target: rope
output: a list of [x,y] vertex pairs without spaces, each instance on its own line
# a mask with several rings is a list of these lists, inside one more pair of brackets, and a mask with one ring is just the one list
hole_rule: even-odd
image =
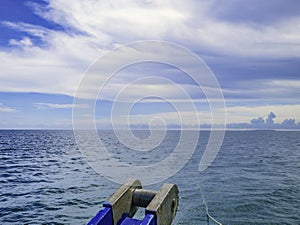
[[216,224],[221,225],[223,224],[219,222],[215,219],[215,218],[210,215],[208,211],[208,207],[206,205],[206,209],[207,221],[209,225],[209,219],[210,219],[216,223]]
[[210,219],[214,222],[219,225],[221,225],[223,224],[219,222],[212,216],[211,216],[208,210],[208,206],[204,197],[204,194],[203,194],[201,186],[199,187],[202,198],[202,200],[205,206],[207,218],[207,224],[209,225],[209,221]]

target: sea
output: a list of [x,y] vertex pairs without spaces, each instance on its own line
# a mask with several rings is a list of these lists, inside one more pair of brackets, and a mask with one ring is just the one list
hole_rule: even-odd
[[[165,183],[173,183],[178,185],[179,191],[179,206],[173,224],[197,225],[216,224],[211,220],[207,221],[206,210],[221,224],[240,225],[250,224],[255,225],[286,224],[295,225],[300,224],[300,131],[280,131],[256,130],[254,131],[226,131],[222,146],[217,156],[211,165],[206,170],[199,172],[198,167],[209,138],[210,131],[201,131],[196,149],[188,163],[177,173],[164,181],[143,187],[147,189],[157,190]],[[87,224],[92,217],[101,209],[103,202],[121,185],[108,179],[102,174],[95,172],[85,160],[77,144],[72,130],[0,130],[0,225],[23,224]],[[157,147],[160,157],[167,157],[171,152],[181,131],[169,130],[162,145]],[[98,131],[100,139],[104,140],[108,147],[115,151],[122,152],[122,147],[113,131]],[[149,163],[155,163],[158,159],[152,155],[136,159],[133,154],[117,156],[123,161],[132,162],[145,160]],[[143,210],[139,210],[137,217],[143,217]],[[143,133],[148,131],[140,131],[136,133]]]

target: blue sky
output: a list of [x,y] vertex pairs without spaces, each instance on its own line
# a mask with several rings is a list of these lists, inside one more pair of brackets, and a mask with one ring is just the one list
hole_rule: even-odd
[[[87,70],[100,56],[121,45],[140,40],[160,40],[173,42],[188,48],[203,58],[214,73],[222,89],[226,101],[227,121],[229,126],[239,128],[253,126],[264,127],[266,122],[258,125],[252,119],[261,117],[265,121],[270,112],[275,112],[274,123],[280,124],[286,119],[295,119],[295,124],[300,123],[300,4],[299,0],[249,1],[238,0],[218,1],[111,1],[50,0],[40,1],[2,0],[0,9],[0,128],[72,128],[72,109],[73,97],[82,78]],[[99,124],[109,124],[113,96],[134,77],[138,78],[141,73],[150,75],[159,74],[183,87],[190,95],[196,106],[201,124],[212,123],[209,109],[204,94],[195,92],[195,84],[179,71],[166,65],[148,63],[127,68],[120,72],[107,88],[104,99],[96,103],[96,118]],[[170,104],[148,99],[137,104],[132,111],[133,125],[142,127],[154,117],[164,118],[169,125],[176,126],[178,120],[175,111]],[[147,82],[132,86],[131,93],[123,100],[129,102],[139,97],[142,90],[146,92],[155,85],[156,93],[169,92],[173,102],[182,100],[172,88],[158,83],[151,84]],[[279,128],[289,128],[287,121]],[[124,115],[119,115],[119,123],[123,122]],[[187,117],[190,112],[184,112]],[[192,120],[186,126],[192,125]]]

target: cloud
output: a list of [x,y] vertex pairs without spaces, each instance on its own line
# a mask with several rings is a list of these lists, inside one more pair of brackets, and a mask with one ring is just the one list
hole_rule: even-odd
[[236,0],[227,0],[226,4],[222,4],[218,1],[213,1],[214,14],[218,19],[230,21],[233,23],[246,23],[254,25],[259,26],[267,24],[271,24],[275,22],[279,22],[288,18],[293,18],[299,16],[300,5],[298,1],[292,0],[287,0],[283,1],[279,0],[268,1],[252,0],[248,2]]
[[295,127],[296,125],[295,119],[286,119],[280,124],[283,126],[288,128],[289,127]]
[[[260,27],[254,26],[242,22],[238,23],[227,18],[226,16],[219,19],[214,14],[216,5],[213,1],[209,2],[185,1],[186,2],[174,1],[150,1],[146,2],[126,1],[127,2],[113,1],[108,2],[102,1],[74,1],[70,4],[64,0],[59,0],[55,1],[49,1],[49,6],[43,10],[35,10],[44,18],[50,20],[67,28],[71,27],[74,29],[93,37],[106,40],[105,44],[119,43],[124,43],[140,39],[163,39],[177,42],[186,45],[190,44],[200,49],[207,49],[216,53],[230,54],[247,56],[290,57],[299,56],[299,35],[300,19],[299,15],[281,17],[280,21],[273,20],[273,23],[267,24],[262,23]],[[236,4],[230,4],[230,8],[226,3],[218,3],[219,7],[225,11],[231,13]],[[256,12],[260,10],[261,3],[257,2],[253,4],[255,8],[251,14],[253,18],[256,16]],[[270,11],[270,7],[264,7],[266,15]],[[237,9],[233,15],[241,12]]]
[[264,119],[261,117],[260,117],[256,119],[253,119],[249,122],[253,125],[264,125],[265,123]]
[[15,40],[16,39],[11,39],[9,42],[10,45],[17,46],[25,47],[32,46],[33,44],[30,38],[26,37],[25,37],[19,41]]
[[[204,111],[195,113],[186,111],[187,112],[167,112],[148,114],[140,114],[125,116],[113,117],[114,124],[117,125],[113,128],[121,129],[129,127],[133,129],[149,129],[149,127],[156,129],[168,128],[171,129],[199,129],[211,129],[213,122],[216,129],[224,127],[217,118],[212,119],[208,112]],[[254,118],[249,121],[237,123],[238,122],[230,122],[226,124],[226,129],[300,129],[300,123],[296,123],[296,119],[289,119],[285,118],[282,122],[265,122],[268,121],[262,118],[264,117],[257,117],[259,118]],[[110,119],[101,118],[103,119],[96,119],[95,123],[99,129],[113,129],[112,122]],[[84,124],[88,124],[89,121],[82,120],[81,123]],[[193,118],[198,118],[198,121]]]
[[1,78],[0,89],[2,91],[52,93],[56,93],[72,95],[74,94],[82,76],[85,70],[94,57],[90,55],[96,56],[97,52],[87,46],[84,40],[76,41],[66,34],[61,33],[61,34],[50,32],[47,38],[52,39],[53,45],[48,48],[43,48],[33,45],[24,44],[24,40],[27,40],[26,44],[31,41],[27,38],[25,38],[20,41],[13,40],[11,42],[21,48],[14,49],[10,52],[0,52],[1,65],[0,80]]
[[270,111],[271,112],[276,112],[276,117],[274,120],[275,123],[281,123],[284,119],[289,118],[294,118],[297,120],[295,121],[300,121],[300,114],[295,114],[295,112],[299,112],[300,110],[300,104],[270,104],[262,103],[255,101],[252,104],[250,100],[246,105],[239,106],[235,105],[231,106],[227,105],[226,109],[227,115],[227,119],[228,123],[248,123],[250,119],[248,118],[255,118],[262,117],[262,115],[268,115]]
[[6,113],[17,112],[18,110],[16,108],[3,105],[4,104],[0,103],[0,113]]
[[2,21],[1,24],[12,29],[19,31],[24,32],[28,34],[33,36],[38,37],[46,41],[46,36],[52,31],[48,29],[41,26],[35,25],[30,24],[22,22],[18,22]]
[[[56,29],[23,22],[1,21],[1,25],[18,32],[21,36],[8,40],[8,46],[0,49],[1,68],[0,73],[0,92],[30,92],[62,94],[74,96],[80,81],[91,64],[102,55],[114,48],[129,42],[146,39],[155,39],[175,42],[187,47],[204,58],[216,73],[226,99],[229,122],[249,123],[249,118],[260,117],[271,111],[276,112],[276,118],[270,118],[270,122],[279,123],[288,118],[300,119],[295,113],[300,111],[299,104],[300,87],[299,76],[300,40],[300,27],[299,4],[296,0],[283,3],[278,1],[261,3],[257,0],[246,4],[242,1],[230,0],[225,2],[215,1],[101,1],[96,0],[90,1],[73,0],[72,3],[65,0],[47,0],[48,4],[29,3],[32,10],[42,18],[57,25],[61,29]],[[109,84],[103,92],[103,98],[113,100],[120,90],[127,85],[132,77],[137,78],[143,73],[165,77],[175,82],[187,91],[194,102],[206,101],[203,95],[196,86],[169,68],[152,71],[141,68],[123,73]],[[131,86],[120,100],[125,101],[134,101],[141,93],[149,95],[153,93],[166,96],[174,102],[185,101],[173,86],[159,83],[141,82]],[[72,104],[62,104],[37,102],[34,107],[38,109],[69,109]],[[205,123],[211,122],[209,117],[202,115]],[[149,119],[141,116],[135,122]],[[104,81],[109,76],[105,74],[100,78]],[[162,117],[173,118],[174,114],[169,114]],[[284,124],[293,124],[288,119]],[[2,106],[2,111],[6,110],[6,106]]]
[[[24,33],[20,39],[15,38],[8,41],[12,48],[0,51],[1,69],[0,76],[1,82],[0,91],[29,91],[66,94],[70,95],[74,94],[82,76],[92,62],[107,51],[121,44],[142,39],[161,39],[169,41],[173,41],[188,47],[195,51],[211,55],[225,55],[241,57],[268,58],[288,58],[300,56],[300,17],[294,16],[281,16],[281,20],[266,24],[262,23],[259,28],[241,20],[237,23],[228,16],[235,7],[235,0],[229,4],[225,3],[218,3],[218,12],[214,13],[216,2],[178,1],[148,1],[144,2],[128,1],[124,2],[116,1],[84,1],[74,0],[71,4],[64,0],[48,1],[49,5],[31,4],[33,11],[45,19],[61,26],[63,30],[52,30],[41,26],[20,22],[2,21],[2,25]],[[44,44],[38,46],[29,36],[40,38]],[[260,7],[256,7],[250,15],[254,15]],[[269,8],[265,7],[265,13],[270,12]],[[215,14],[223,12],[221,17]]]
[[222,90],[226,99],[270,99],[273,103],[278,102],[286,102],[290,100],[288,99],[293,99],[294,103],[298,103],[298,99],[294,97],[300,95],[300,81],[296,80],[276,79],[258,78],[257,79],[247,80],[241,80],[231,81],[233,82],[232,86],[228,87],[224,87]]
[[231,123],[227,124],[227,128],[244,129],[300,129],[300,123],[296,124],[296,120],[294,119],[285,119],[280,123],[275,123],[273,119],[277,117],[276,116],[275,113],[271,112],[270,112],[265,120],[261,117],[251,119],[250,123]]
[[33,103],[33,105],[36,109],[40,110],[57,109],[64,109],[81,108],[87,108],[88,106],[89,105],[84,105],[68,104],[64,104],[48,103]]
[[272,119],[276,118],[276,115],[272,112],[271,111],[268,115],[267,119],[266,120],[266,125],[274,125],[274,120]]
[[[167,128],[174,129],[172,128],[180,129],[178,128],[187,129],[198,129],[200,123],[207,123],[211,124],[212,120],[211,115],[206,112],[196,112],[198,113],[187,111],[183,111],[179,112],[166,112],[147,114],[138,114],[126,116],[113,116],[112,119],[103,118],[101,119],[99,118],[95,120],[96,126],[100,129],[112,129],[110,128],[121,129],[128,128],[128,126],[133,129],[149,129],[150,126],[152,130],[153,129],[162,129]],[[82,120],[76,122],[82,125],[84,127],[92,121],[82,119]],[[218,121],[218,118],[215,119]],[[94,121],[91,122],[94,123]]]

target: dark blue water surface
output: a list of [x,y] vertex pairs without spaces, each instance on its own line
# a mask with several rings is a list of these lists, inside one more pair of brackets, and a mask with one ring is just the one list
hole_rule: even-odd
[[[180,204],[174,224],[206,224],[205,205],[206,203],[210,213],[223,224],[300,224],[300,132],[294,131],[227,131],[219,154],[211,166],[203,172],[198,172],[198,165],[208,140],[209,132],[201,132],[198,146],[191,160],[180,172],[166,181],[145,188],[150,189],[158,189],[165,182],[176,183],[180,191]],[[96,213],[100,209],[103,202],[119,185],[107,180],[92,169],[84,160],[76,144],[72,131],[14,130],[1,130],[0,135],[0,224],[86,224]],[[117,156],[128,162],[145,164],[151,163],[170,154],[181,131],[169,131],[158,155],[155,151],[146,157],[141,157],[132,153]],[[129,152],[116,139],[112,131],[98,131],[105,145],[113,152]]]

